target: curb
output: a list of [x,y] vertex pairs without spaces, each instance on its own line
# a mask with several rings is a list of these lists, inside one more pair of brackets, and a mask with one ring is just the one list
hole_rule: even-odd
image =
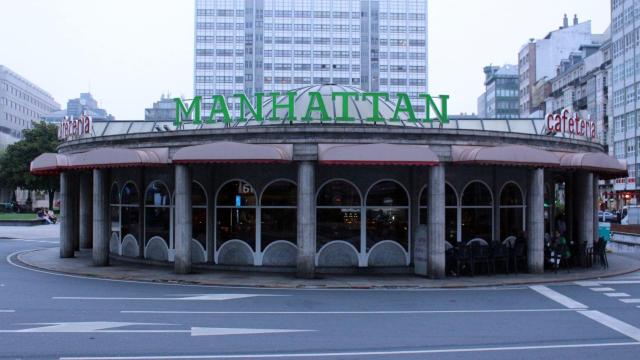
[[[565,278],[556,278],[515,281],[507,281],[500,283],[454,284],[444,284],[440,286],[404,285],[395,285],[358,284],[341,286],[317,284],[297,284],[293,285],[279,284],[238,284],[222,282],[210,282],[176,279],[170,280],[164,279],[152,280],[141,277],[94,274],[64,271],[35,264],[23,260],[21,255],[50,249],[45,249],[35,249],[20,251],[9,256],[13,261],[26,268],[58,275],[64,275],[106,280],[141,282],[155,284],[224,287],[249,288],[280,289],[308,289],[312,290],[325,289],[329,290],[334,289],[370,290],[374,289],[389,290],[434,289],[453,289],[499,287],[573,282],[577,281],[594,280],[619,276],[640,271],[640,264],[632,268],[597,276],[589,275],[573,277],[569,279]],[[428,278],[423,280],[430,281]]]

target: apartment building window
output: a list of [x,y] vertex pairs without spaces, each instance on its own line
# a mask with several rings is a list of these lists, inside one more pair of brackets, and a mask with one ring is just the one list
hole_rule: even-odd
[[625,142],[623,141],[619,141],[614,143],[614,151],[615,157],[619,159],[621,158],[625,158],[625,147],[624,149]]

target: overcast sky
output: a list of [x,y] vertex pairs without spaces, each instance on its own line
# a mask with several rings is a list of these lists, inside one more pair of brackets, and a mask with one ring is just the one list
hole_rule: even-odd
[[[102,106],[121,120],[144,118],[144,108],[148,107],[164,93],[191,96],[193,91],[193,42],[194,0],[2,0],[0,15],[0,62],[49,92],[65,108],[67,99],[78,97],[79,93],[90,90]],[[591,20],[593,33],[603,33],[610,21],[609,0],[429,0],[429,93],[451,95],[449,113],[476,112],[476,99],[483,90],[483,65],[517,64],[517,50],[531,38],[540,38],[561,25],[564,12],[571,18],[577,13],[580,21]]]

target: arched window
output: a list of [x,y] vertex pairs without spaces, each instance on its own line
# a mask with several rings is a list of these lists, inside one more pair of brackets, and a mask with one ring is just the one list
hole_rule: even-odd
[[421,192],[420,198],[419,201],[419,224],[421,224],[426,225],[428,221],[428,188],[424,187]]
[[461,204],[461,238],[464,243],[474,238],[481,238],[488,242],[492,242],[492,231],[493,227],[492,214],[492,196],[488,187],[484,184],[478,181],[474,181],[467,185],[463,192]]
[[360,249],[361,199],[359,192],[353,185],[343,180],[334,180],[323,185],[317,196],[316,219],[317,223],[316,230],[316,246],[318,250],[326,244],[334,240],[342,240],[351,243],[356,249]]
[[366,204],[367,250],[380,241],[391,240],[398,242],[404,249],[408,251],[408,230],[409,208],[408,194],[397,182],[387,180],[376,183],[369,191],[367,195]]
[[120,233],[120,199],[118,187],[118,184],[114,182],[111,187],[109,204],[110,202],[110,214],[111,228],[111,232],[115,232]]
[[170,245],[171,204],[169,191],[165,185],[159,181],[153,181],[146,190],[145,199],[145,246],[152,237],[160,237],[165,241],[168,248]]
[[452,186],[445,182],[445,240],[454,246],[458,241],[457,237],[458,233],[457,227],[459,222],[458,217],[458,202],[457,195],[455,191]]
[[245,181],[239,180],[235,180],[226,183],[218,192],[216,204],[216,245],[218,249],[225,242],[229,240],[236,239],[246,242],[255,251],[256,222],[256,197],[254,187]]
[[517,236],[520,231],[524,230],[524,205],[522,192],[518,186],[514,183],[507,183],[502,189],[500,197],[500,240],[504,240],[507,236]]
[[261,200],[261,249],[264,249],[271,243],[278,240],[286,240],[295,244],[297,237],[297,185],[291,181],[285,180],[279,180],[270,184],[263,190]]
[[206,249],[207,225],[207,197],[204,189],[198,182],[192,182],[192,237],[202,245],[204,249]]
[[139,193],[136,185],[132,182],[127,182],[124,186],[121,192],[121,239],[130,234],[137,240],[140,240],[139,228],[140,224],[139,201]]

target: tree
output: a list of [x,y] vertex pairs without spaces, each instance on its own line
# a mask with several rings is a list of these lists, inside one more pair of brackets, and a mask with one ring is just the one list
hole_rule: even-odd
[[55,193],[59,188],[59,178],[52,176],[35,176],[30,173],[30,165],[31,161],[41,154],[47,152],[57,152],[57,148],[59,144],[57,137],[57,126],[43,121],[39,122],[33,122],[33,128],[29,129],[23,130],[23,139],[7,147],[5,152],[0,157],[0,186],[14,189],[18,187],[30,190],[36,190],[47,191],[49,195],[49,208],[53,209],[53,198]]

